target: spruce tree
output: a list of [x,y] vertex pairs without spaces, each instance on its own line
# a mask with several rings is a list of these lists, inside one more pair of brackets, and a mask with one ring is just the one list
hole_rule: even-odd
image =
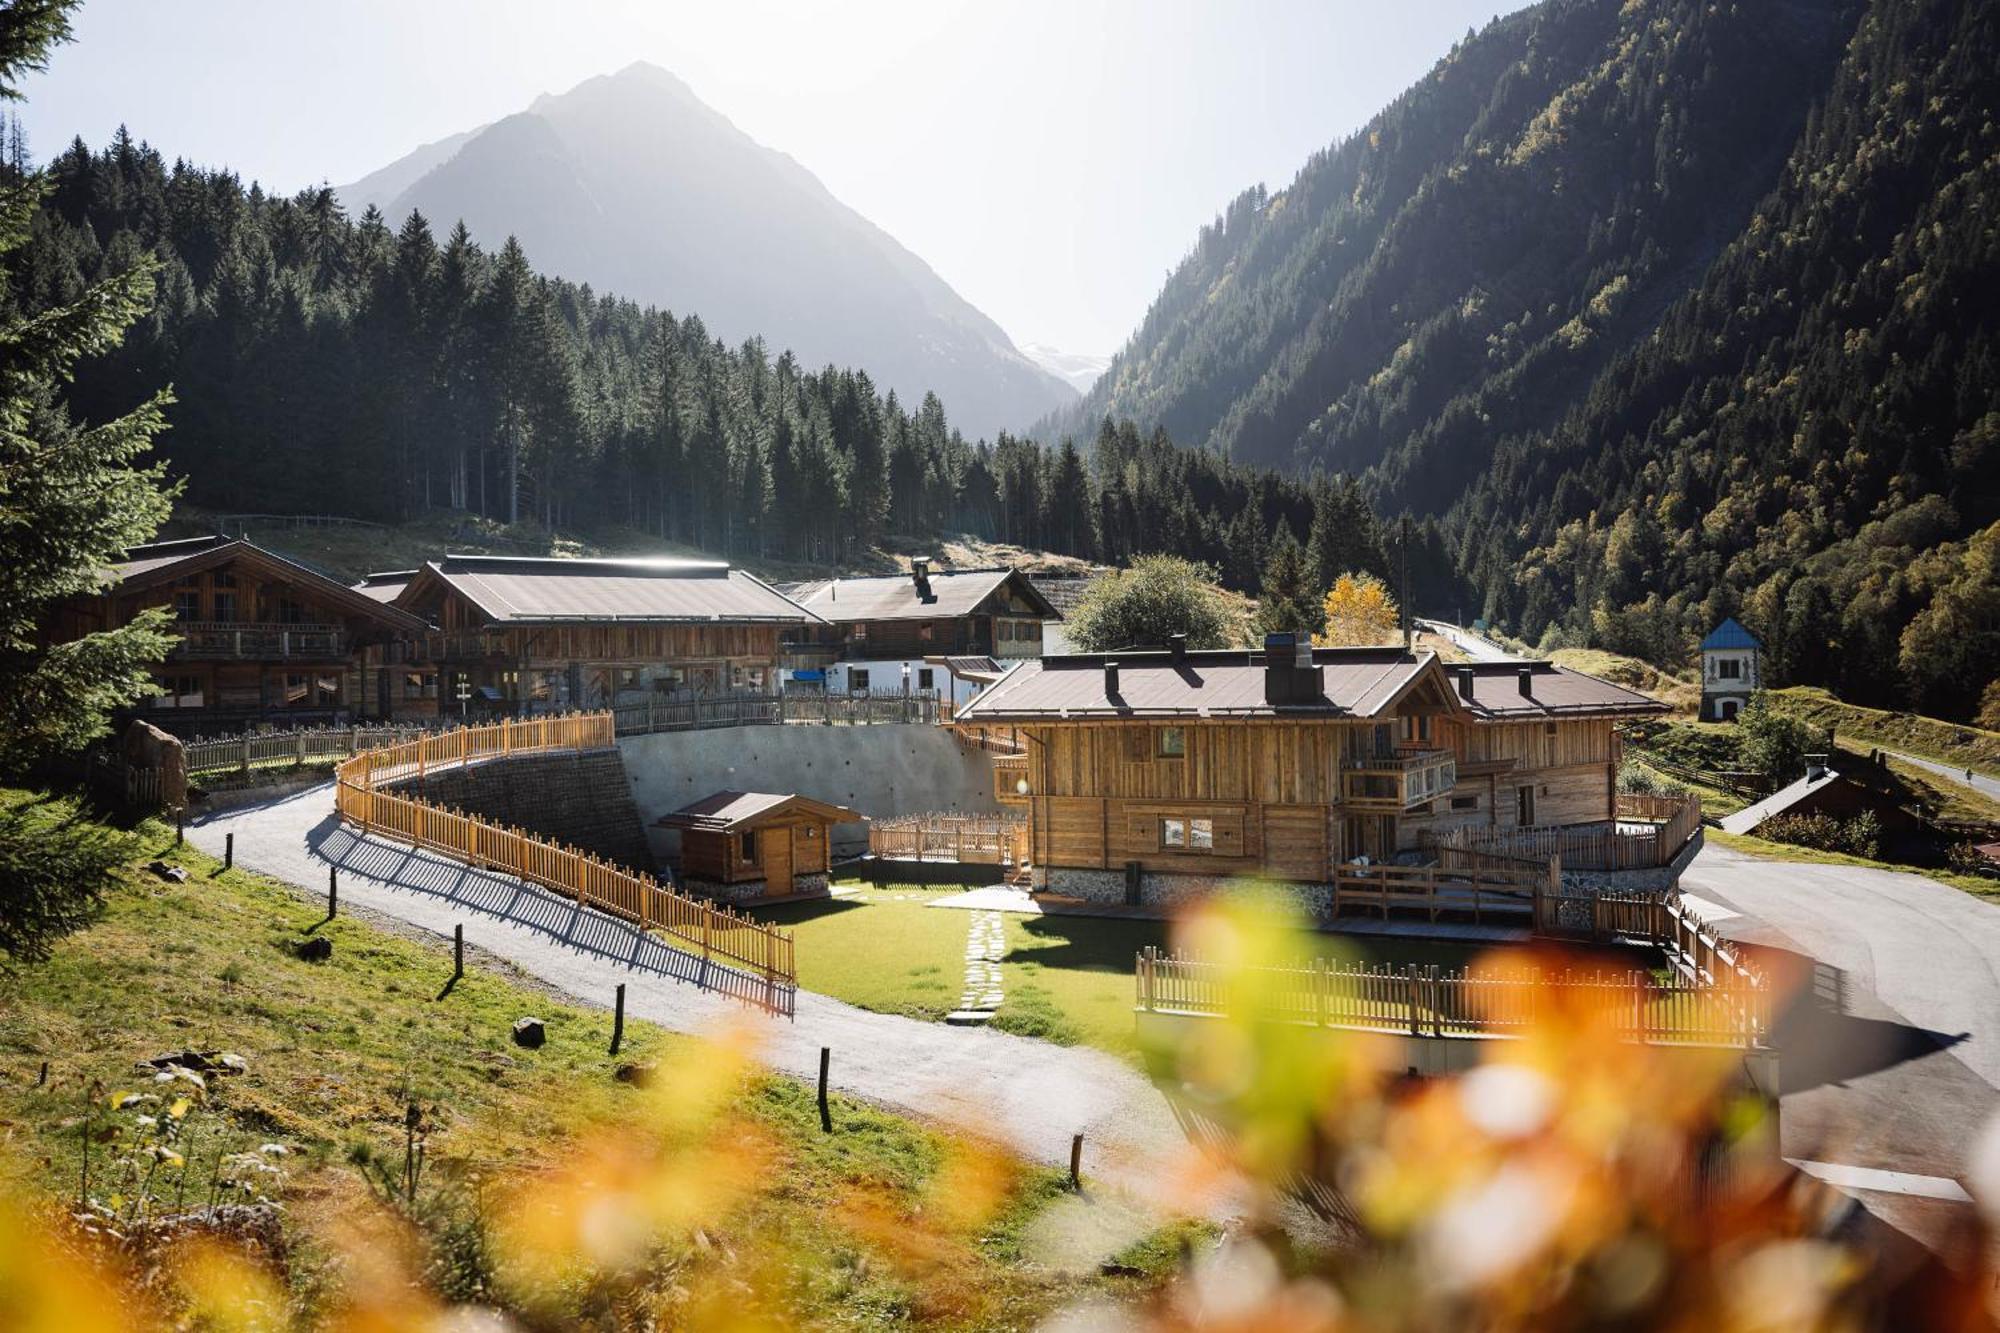
[[[137,466],[161,427],[171,395],[163,390],[126,415],[91,426],[72,422],[57,394],[80,359],[105,354],[150,306],[157,264],[144,259],[87,287],[76,299],[32,314],[10,309],[0,315],[0,719],[0,767],[13,773],[51,754],[76,750],[107,731],[110,711],[153,692],[146,667],[166,655],[165,613],[145,614],[126,626],[91,633],[52,649],[39,646],[40,633],[57,603],[101,588],[105,570],[126,547],[149,540],[169,512],[163,465]],[[68,38],[67,4],[24,3],[10,6],[0,21],[0,96],[14,100],[20,75],[42,66],[50,46]],[[40,177],[9,174],[0,184],[0,269],[27,243],[44,188]]]

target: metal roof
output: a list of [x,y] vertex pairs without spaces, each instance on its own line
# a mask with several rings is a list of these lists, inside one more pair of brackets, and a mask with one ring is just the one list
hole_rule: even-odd
[[1008,567],[972,570],[934,570],[928,573],[929,596],[920,594],[914,573],[845,578],[798,586],[793,595],[816,615],[834,623],[943,618],[953,618],[971,614],[1002,586],[1010,583],[1046,618],[1059,618],[1060,614],[1024,575]]
[[819,816],[833,823],[862,822],[866,817],[855,811],[795,794],[780,794],[723,790],[712,794],[656,820],[658,826],[690,828],[708,831],[728,832],[792,809]]
[[113,584],[146,586],[243,559],[280,572],[282,576],[307,586],[330,603],[406,631],[421,631],[424,623],[400,608],[373,597],[293,557],[260,546],[250,540],[216,535],[152,543],[127,549],[120,560],[106,571],[107,580]]
[[[1383,711],[1437,661],[1433,652],[1406,653],[1402,648],[1325,648],[1314,650],[1313,659],[1320,672],[1321,695],[1317,702],[1279,707],[1266,701],[1267,656],[1263,650],[1189,651],[1178,661],[1168,652],[1092,654],[1024,660],[957,713],[960,720],[1099,720],[1132,717],[1374,717]],[[1119,664],[1117,696],[1107,692],[1105,665]]]
[[353,585],[353,590],[375,600],[387,603],[395,601],[419,571],[413,570],[387,571],[367,574],[363,580]]
[[117,581],[124,582],[228,545],[234,540],[217,534],[151,543],[125,550],[120,560],[111,566],[110,573]]
[[[1644,694],[1588,674],[1546,662],[1518,661],[1454,664],[1446,668],[1456,694],[1474,716],[1497,720],[1521,720],[1560,715],[1596,715],[1629,716],[1668,711],[1669,706]],[[1468,700],[1461,683],[1464,673],[1471,673],[1472,693]],[[1528,693],[1521,692],[1522,673],[1528,676]]]
[[426,570],[472,602],[493,623],[815,623],[820,618],[758,579],[723,562],[658,559],[568,559],[451,554],[426,566]]
[[1700,644],[1700,650],[1761,649],[1761,641],[1731,616],[1720,623]]

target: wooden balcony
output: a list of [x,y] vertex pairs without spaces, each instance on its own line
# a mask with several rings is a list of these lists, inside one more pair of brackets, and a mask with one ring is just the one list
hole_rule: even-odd
[[293,624],[250,622],[180,621],[173,628],[182,638],[169,656],[179,660],[323,660],[346,658],[351,647],[343,627],[330,624]]
[[1456,757],[1449,750],[1421,750],[1374,756],[1351,762],[1342,770],[1343,804],[1351,810],[1400,813],[1448,794],[1456,784]]

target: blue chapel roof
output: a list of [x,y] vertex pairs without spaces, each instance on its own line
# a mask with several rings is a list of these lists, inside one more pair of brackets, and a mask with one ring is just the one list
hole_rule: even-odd
[[1721,622],[1700,644],[1700,650],[1761,649],[1761,642],[1734,618],[1730,617]]

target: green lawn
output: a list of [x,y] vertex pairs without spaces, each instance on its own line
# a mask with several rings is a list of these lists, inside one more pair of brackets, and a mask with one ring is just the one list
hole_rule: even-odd
[[[872,1010],[937,1022],[959,1003],[963,987],[965,946],[974,917],[970,912],[927,905],[960,889],[951,885],[913,886],[848,882],[856,893],[831,900],[784,904],[756,911],[757,917],[794,930],[799,986]],[[1082,1044],[1136,1059],[1133,1010],[1136,955],[1147,946],[1170,947],[1171,926],[1167,922],[1111,918],[1009,914],[1005,922],[1006,954],[1002,961],[1003,1002],[992,1023],[996,1028],[1063,1044]],[[1301,932],[1298,956],[1463,967],[1479,950],[1450,942]]]

